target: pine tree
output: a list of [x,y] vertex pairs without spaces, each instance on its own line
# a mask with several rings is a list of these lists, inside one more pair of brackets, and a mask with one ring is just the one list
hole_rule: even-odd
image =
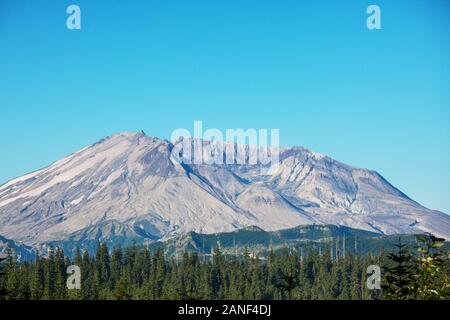
[[[351,283],[350,278],[351,268],[350,259],[346,256],[341,260],[339,265],[341,269],[341,273],[342,277],[340,287],[341,285],[341,292],[338,298],[341,300],[350,300],[351,298],[351,290],[350,285]],[[344,236],[344,240],[345,242],[345,238]]]
[[5,289],[7,293],[6,295],[6,299],[11,300],[17,299],[19,296],[19,273],[17,269],[17,258],[14,252],[9,248],[7,250],[7,256],[5,266]]
[[39,254],[36,254],[36,257],[34,263],[31,268],[30,292],[30,298],[33,300],[38,300],[42,298],[43,290],[43,274],[41,258],[40,258]]
[[351,260],[352,270],[351,268],[350,279],[350,288],[351,292],[350,292],[352,301],[353,300],[362,300],[363,298],[363,292],[362,287],[363,289],[362,265],[360,259],[356,256],[350,256]]
[[182,280],[180,281],[186,288],[186,300],[195,300],[198,296],[198,285],[196,277],[196,270],[198,267],[199,260],[198,259],[198,254],[194,253],[190,254],[186,251],[183,256],[181,268],[181,274]]
[[296,266],[295,259],[292,259],[292,255],[284,251],[285,263],[283,267],[279,272],[278,280],[275,286],[280,289],[282,295],[287,293],[288,300],[292,300],[292,293],[296,288],[300,286],[299,275],[298,270],[298,266]]
[[117,300],[130,300],[132,296],[131,295],[129,291],[129,283],[125,276],[124,276],[120,278],[116,286],[114,297]]
[[224,261],[224,258],[219,245],[217,244],[214,249],[213,252],[213,258],[211,274],[211,283],[212,299],[217,300],[221,299],[221,288],[223,285],[223,278],[222,269]]
[[328,300],[332,298],[332,289],[331,285],[332,283],[330,278],[331,276],[331,271],[333,267],[329,250],[325,250],[325,251],[320,260],[318,260],[318,271],[314,279],[314,282],[312,290],[312,294],[315,299],[324,300]]
[[414,293],[414,279],[415,267],[412,256],[406,244],[403,244],[400,237],[397,245],[396,243],[397,252],[389,253],[388,258],[391,263],[386,269],[385,283],[382,287],[385,298],[390,299],[403,300],[412,298]]
[[53,247],[48,248],[48,256],[44,261],[44,286],[43,299],[48,300],[56,299],[55,298],[55,284],[56,280],[55,261],[55,251]]
[[152,299],[161,299],[163,290],[163,286],[165,275],[166,275],[167,267],[165,259],[164,251],[163,249],[159,249],[153,254],[152,265],[151,288],[151,295]]
[[92,269],[92,263],[91,259],[87,250],[85,250],[82,255],[81,262],[79,266],[81,270],[81,295],[82,299],[87,300],[93,300],[97,298],[97,293],[93,279],[94,277],[94,273]]
[[6,257],[0,257],[0,300],[4,300],[6,297],[8,292],[7,291],[5,287],[5,277],[6,273],[4,270],[4,264],[6,261]]
[[57,248],[55,252],[54,265],[53,269],[55,273],[55,289],[54,298],[60,300],[67,298],[66,283],[66,265],[64,253],[63,249]]
[[30,291],[30,279],[29,274],[30,264],[29,262],[19,263],[16,272],[17,276],[18,288],[17,297],[16,295],[15,299],[20,300],[27,300],[29,299],[31,294]]
[[97,275],[100,288],[101,287],[107,283],[110,277],[110,267],[109,256],[108,247],[104,244],[99,244],[97,248],[96,254],[95,265],[95,271]]

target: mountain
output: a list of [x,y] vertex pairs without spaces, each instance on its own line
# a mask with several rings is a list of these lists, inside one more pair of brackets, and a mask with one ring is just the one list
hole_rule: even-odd
[[[287,249],[305,253],[311,249],[319,253],[329,250],[332,255],[344,256],[344,252],[360,255],[372,254],[377,256],[382,252],[388,252],[395,251],[400,236],[402,242],[410,247],[412,253],[416,251],[417,242],[415,235],[383,235],[378,233],[341,226],[329,225],[306,225],[293,228],[269,232],[255,226],[251,226],[230,232],[210,234],[203,234],[192,232],[176,236],[165,241],[147,241],[143,238],[136,238],[107,243],[109,248],[120,246],[125,247],[133,244],[140,245],[145,245],[151,250],[163,249],[167,257],[178,259],[187,251],[197,253],[205,259],[210,259],[215,246],[219,246],[222,253],[229,256],[243,256],[246,251],[253,256],[257,255],[263,259],[267,257],[271,250],[275,252]],[[91,255],[95,255],[99,243],[88,239],[70,239],[50,242],[46,245],[62,248],[68,256],[73,257],[79,247],[85,248]],[[450,250],[450,242],[445,242],[444,249]]]
[[[338,251],[342,250],[343,240],[345,238],[348,253],[354,249],[355,238],[359,246],[362,254],[361,245],[365,253],[368,248],[367,243],[385,244],[385,242],[379,240],[383,235],[367,231],[331,225],[307,225],[293,228],[276,231],[267,232],[255,226],[252,226],[231,232],[212,234],[200,234],[195,232],[191,232],[163,242],[156,242],[149,245],[151,249],[163,248],[167,255],[174,257],[182,254],[186,251],[197,252],[203,255],[210,256],[216,246],[219,246],[221,251],[226,255],[243,255],[246,250],[253,255],[257,254],[262,257],[266,257],[271,249],[275,252],[286,248],[306,251],[310,248],[314,248],[318,249],[320,247],[324,250],[332,244],[335,251],[335,244],[338,243]],[[374,245],[376,249],[381,249],[381,246]],[[375,250],[370,250],[374,253]]]
[[0,235],[0,257],[8,255],[9,250],[11,250],[11,253],[14,253],[18,260],[25,261],[33,260],[36,256],[36,251],[32,248],[28,246],[18,243],[12,240],[6,238]]
[[[399,235],[384,235],[367,231],[331,225],[308,225],[277,231],[268,232],[255,227],[246,228],[227,233],[211,234],[200,234],[193,232],[162,242],[153,242],[148,248],[153,249],[163,248],[167,256],[179,259],[185,251],[196,252],[206,259],[210,259],[214,248],[218,246],[223,254],[242,256],[246,251],[253,256],[257,255],[263,259],[267,258],[271,250],[275,252],[288,249],[295,250],[300,253],[306,254],[308,250],[313,249],[320,254],[328,250],[333,257],[340,257],[347,253],[359,255],[373,254],[378,255],[382,252],[388,252],[395,251],[399,239]],[[414,253],[417,244],[415,235],[401,235],[402,243],[407,244]],[[450,243],[445,241],[444,250],[450,249]]]
[[126,243],[130,241],[149,242],[168,239],[191,232],[206,234],[229,232],[250,226],[256,226],[267,231],[286,229],[301,225],[332,224],[385,234],[430,232],[450,240],[450,215],[427,209],[411,199],[390,184],[377,172],[353,167],[300,147],[280,150],[280,167],[262,176],[260,164],[198,165],[174,162],[171,156],[174,145],[168,141],[146,136],[143,132],[135,133],[126,132],[113,135],[62,159],[45,168],[12,180],[0,186],[0,235],[36,248],[54,242],[67,240],[84,242],[97,241]]

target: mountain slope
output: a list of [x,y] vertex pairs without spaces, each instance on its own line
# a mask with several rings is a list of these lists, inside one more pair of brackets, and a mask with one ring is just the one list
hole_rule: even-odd
[[[214,248],[219,246],[222,254],[242,256],[246,251],[253,256],[258,255],[261,259],[266,259],[272,249],[275,253],[279,250],[295,250],[300,254],[306,254],[309,249],[314,249],[320,254],[328,251],[334,258],[341,257],[346,253],[365,255],[369,253],[377,255],[382,251],[386,252],[395,251],[398,240],[398,235],[384,235],[356,229],[331,225],[308,225],[277,231],[267,232],[256,227],[250,227],[232,232],[206,235],[193,232],[162,242],[157,242],[150,244],[149,249],[155,249],[162,248],[169,257],[180,258],[185,251],[196,252],[204,259],[211,259]],[[403,243],[407,245],[414,251],[417,244],[415,235],[401,235]],[[450,245],[447,241],[444,248],[448,249]]]
[[36,256],[36,251],[32,248],[28,246],[18,243],[12,240],[6,238],[0,235],[0,257],[6,256],[9,254],[13,254],[15,258],[22,261],[26,261],[33,260]]
[[133,237],[150,241],[169,238],[192,231],[208,234],[231,231],[253,225],[269,231],[291,228],[299,225],[318,224],[336,224],[385,234],[430,232],[450,240],[450,217],[442,213],[430,210],[413,201],[391,185],[376,172],[352,167],[302,148],[285,149],[281,151],[279,169],[268,175],[260,175],[259,165],[193,165],[174,163],[169,156],[174,146],[167,141],[146,136],[143,132],[137,133],[126,132],[108,137],[40,170],[10,181],[0,187],[0,234],[28,245],[37,246],[50,242],[78,238],[106,241]]

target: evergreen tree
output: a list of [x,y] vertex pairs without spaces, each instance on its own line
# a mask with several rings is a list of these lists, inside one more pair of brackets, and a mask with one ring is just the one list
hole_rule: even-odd
[[118,282],[121,277],[123,260],[122,250],[121,247],[117,247],[113,252],[111,256],[110,270],[111,276],[111,280],[113,286],[114,284]]
[[221,295],[222,291],[221,291],[223,284],[223,279],[222,270],[224,262],[224,258],[219,245],[216,245],[213,252],[213,257],[211,273],[211,282],[212,300],[218,300],[222,298]]
[[6,261],[6,257],[0,257],[0,300],[6,299],[7,293],[7,291],[5,285],[5,277],[6,273],[4,270],[4,264]]
[[95,268],[96,276],[98,280],[98,283],[100,287],[107,283],[110,277],[110,269],[109,256],[108,247],[104,244],[99,244],[96,251]]
[[164,280],[166,275],[167,267],[165,259],[164,250],[160,249],[154,253],[152,263],[152,275],[150,285],[151,283],[151,295],[152,299],[161,299],[162,296]]
[[386,268],[385,284],[382,286],[385,298],[390,299],[404,300],[412,298],[414,293],[414,279],[415,267],[412,256],[406,245],[401,242],[401,238],[399,237],[398,244],[396,244],[397,252],[389,253],[388,258],[391,263]]
[[116,287],[114,297],[117,300],[130,300],[132,296],[131,295],[129,291],[129,284],[128,279],[124,276],[119,279],[119,280]]
[[362,273],[362,265],[360,259],[357,258],[357,256],[350,256],[351,260],[352,268],[350,276],[351,298],[353,300],[362,300],[363,298],[363,288],[365,284],[363,281]]
[[20,280],[20,276],[19,271],[17,267],[17,258],[14,252],[9,248],[7,250],[7,256],[5,264],[5,281],[6,299],[11,300],[19,299],[20,294],[19,290]]
[[282,294],[283,295],[287,293],[287,299],[290,300],[292,299],[292,293],[296,288],[300,286],[299,275],[298,270],[298,266],[295,265],[295,259],[292,259],[292,255],[290,255],[285,252],[284,251],[284,255],[286,259],[286,263],[283,265],[283,269],[279,271],[278,281],[277,282],[276,287],[279,288]]
[[332,284],[331,277],[333,266],[331,259],[330,252],[326,249],[320,260],[316,261],[319,265],[318,267],[318,271],[314,278],[313,289],[312,287],[311,292],[312,296],[316,299],[323,300],[328,300],[333,298],[332,293]]
[[81,264],[79,266],[81,270],[81,293],[82,299],[87,300],[93,300],[97,298],[97,293],[93,279],[94,275],[92,268],[92,264],[91,259],[87,250],[86,249],[83,253],[81,260]]
[[[111,254],[105,244],[99,244],[97,252],[92,256],[86,250],[82,255],[79,249],[75,250],[74,262],[65,257],[63,250],[50,248],[46,256],[37,256],[33,262],[18,262],[11,252],[3,262],[0,289],[7,290],[2,299],[84,299],[88,300],[105,299],[253,299],[380,299],[379,292],[370,291],[365,286],[367,266],[375,264],[388,266],[383,285],[385,299],[446,299],[450,298],[448,273],[449,262],[443,250],[443,240],[431,236],[419,237],[419,255],[413,258],[406,246],[399,240],[396,253],[389,254],[386,263],[382,252],[378,255],[357,256],[342,248],[339,260],[331,258],[331,248],[336,249],[335,244],[326,246],[314,244],[303,246],[299,253],[295,247],[274,252],[272,247],[267,257],[261,257],[256,253],[251,253],[247,247],[240,256],[235,249],[231,255],[216,245],[212,252],[211,259],[200,259],[197,253],[185,252],[177,257],[168,257],[162,248],[151,252],[146,247],[134,245],[123,250],[117,247]],[[75,262],[81,269],[81,291],[65,289],[66,267]]]
[[43,279],[43,274],[41,258],[40,258],[39,254],[36,254],[35,262],[34,263],[31,267],[30,293],[32,301],[33,300],[38,300],[42,298],[43,290],[43,285],[42,287]]
[[48,256],[44,261],[44,287],[43,298],[47,300],[51,300],[55,298],[55,284],[56,280],[55,261],[55,252],[53,247],[48,248]]
[[54,298],[60,300],[67,298],[66,283],[66,269],[67,269],[65,260],[64,251],[58,247],[55,252],[54,263],[53,269],[55,274],[55,287]]

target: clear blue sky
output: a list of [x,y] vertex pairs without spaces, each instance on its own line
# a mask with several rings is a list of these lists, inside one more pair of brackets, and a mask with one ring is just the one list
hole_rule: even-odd
[[[113,132],[143,130],[150,135],[167,138],[175,128],[192,128],[194,120],[203,120],[205,126],[211,128],[279,128],[282,146],[301,145],[356,166],[374,169],[411,197],[428,207],[450,213],[450,2],[445,0],[345,1],[180,0],[140,1],[44,1],[0,0],[0,183],[44,166]],[[374,2],[382,9],[382,31],[369,31],[366,27],[366,7]],[[79,4],[82,14],[82,30],[72,32],[66,28],[66,9],[69,4]]]

